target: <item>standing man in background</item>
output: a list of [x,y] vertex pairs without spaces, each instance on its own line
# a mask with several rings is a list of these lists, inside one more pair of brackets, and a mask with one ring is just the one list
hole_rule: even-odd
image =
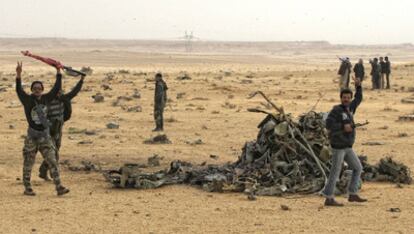
[[358,62],[358,63],[355,64],[353,69],[355,76],[355,78],[360,80],[362,82],[364,78],[365,74],[365,68],[364,70],[363,60],[360,58]]
[[387,55],[385,58],[385,72],[387,84],[386,89],[390,89],[390,78],[391,68],[391,64]]
[[350,74],[352,66],[350,62],[348,57],[344,58],[340,58],[341,63],[340,67],[338,71],[338,75],[340,75],[340,80],[339,82],[340,90],[344,89],[349,87],[349,84]]
[[163,125],[163,114],[164,110],[167,100],[167,92],[168,88],[165,82],[162,78],[162,74],[158,72],[155,76],[155,85],[154,106],[154,118],[156,126],[156,128],[152,131],[162,131],[164,130]]
[[384,89],[385,88],[385,84],[386,68],[386,63],[383,58],[384,57],[380,57],[380,62],[379,62],[381,69],[381,77],[380,81],[381,89]]

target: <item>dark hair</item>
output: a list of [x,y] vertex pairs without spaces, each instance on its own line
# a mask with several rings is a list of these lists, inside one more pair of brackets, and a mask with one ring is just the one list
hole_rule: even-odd
[[32,91],[35,84],[40,84],[43,92],[44,88],[44,87],[42,82],[40,81],[34,81],[33,83],[32,81],[31,88]]
[[385,60],[388,60],[388,56],[385,56]]
[[162,77],[162,74],[161,73],[157,73],[156,72],[155,77]]
[[348,88],[345,88],[341,90],[340,94],[340,98],[343,98],[341,97],[345,94],[351,94],[351,99],[353,95],[353,94],[352,90]]

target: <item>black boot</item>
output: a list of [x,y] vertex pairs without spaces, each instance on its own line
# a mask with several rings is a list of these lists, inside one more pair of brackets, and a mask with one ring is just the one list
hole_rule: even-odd
[[57,187],[56,192],[57,190],[57,195],[60,196],[64,195],[65,194],[70,192],[70,190],[60,185],[60,186]]
[[36,195],[32,188],[30,187],[26,187],[24,193],[24,195],[29,196],[35,196]]
[[363,202],[367,202],[367,199],[364,199],[360,197],[356,194],[353,194],[349,195],[348,201],[351,202],[356,202],[360,203]]

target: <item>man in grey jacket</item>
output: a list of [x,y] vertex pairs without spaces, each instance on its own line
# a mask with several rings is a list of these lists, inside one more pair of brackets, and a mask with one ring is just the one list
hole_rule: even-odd
[[362,100],[362,89],[360,79],[354,79],[356,91],[354,100],[352,100],[353,92],[349,89],[344,89],[340,92],[341,104],[333,107],[326,120],[326,127],[329,132],[329,138],[332,149],[332,165],[327,183],[322,193],[326,197],[325,206],[342,206],[344,205],[334,200],[334,192],[336,184],[340,174],[344,159],[352,171],[351,181],[348,189],[349,193],[348,202],[366,202],[367,200],[358,196],[358,184],[362,170],[362,166],[352,147],[355,141],[355,126],[353,116]]

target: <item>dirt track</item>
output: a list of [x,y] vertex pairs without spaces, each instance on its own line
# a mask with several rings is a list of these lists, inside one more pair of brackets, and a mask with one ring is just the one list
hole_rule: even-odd
[[[101,52],[98,56],[85,53],[78,59],[73,52],[51,52],[50,55],[66,58],[77,66],[87,63],[94,68],[94,74],[86,79],[84,90],[74,101],[72,119],[65,125],[61,158],[76,162],[83,160],[102,163],[106,168],[119,166],[126,162],[146,162],[146,158],[156,153],[164,157],[160,168],[166,167],[171,160],[179,159],[194,162],[222,163],[236,160],[245,141],[255,138],[257,133],[257,125],[264,115],[246,112],[247,107],[263,107],[261,98],[247,99],[248,94],[261,89],[286,110],[296,115],[308,110],[314,105],[320,93],[325,93],[316,111],[327,111],[338,102],[337,83],[334,83],[337,66],[336,61],[329,63],[324,60],[270,58],[258,56],[149,55],[121,52]],[[4,137],[0,144],[1,154],[0,161],[0,233],[246,233],[326,233],[330,232],[345,233],[411,233],[413,229],[414,205],[414,186],[406,186],[402,189],[387,183],[365,183],[361,192],[370,201],[362,205],[347,204],[344,208],[326,208],[322,206],[323,199],[317,196],[259,197],[257,201],[248,201],[244,194],[228,194],[208,193],[199,189],[183,186],[172,186],[154,190],[113,190],[99,173],[72,172],[62,167],[62,182],[72,190],[66,197],[56,197],[52,184],[41,181],[37,176],[37,169],[41,160],[39,154],[32,176],[37,197],[26,197],[22,195],[21,173],[22,161],[21,151],[27,123],[14,90],[14,62],[22,57],[15,53],[1,52],[0,57],[1,86],[12,86],[0,94],[0,136]],[[393,73],[391,91],[371,91],[369,77],[364,83],[364,100],[356,115],[356,122],[370,121],[370,125],[358,130],[355,148],[357,152],[368,156],[370,163],[374,163],[386,155],[390,155],[414,169],[414,152],[414,122],[397,122],[398,115],[413,114],[413,104],[403,104],[400,99],[414,95],[407,90],[414,87],[412,79],[414,67],[401,65],[410,61],[401,56]],[[165,123],[166,133],[173,144],[159,146],[142,144],[144,140],[152,136],[153,73],[159,70],[166,75],[171,106],[166,108],[165,118],[173,120]],[[53,69],[23,58],[24,66],[23,82],[29,83],[35,79],[40,79],[49,84],[53,81]],[[110,104],[119,96],[131,96],[136,87],[143,98],[126,102],[127,106],[141,105],[144,111],[136,113],[127,112]],[[101,86],[105,73],[125,68],[130,74],[116,74],[114,80],[107,82],[113,89],[104,91]],[[97,135],[68,134],[70,126],[80,129],[97,130]],[[104,93],[105,99],[104,103],[94,103],[91,96],[98,92]],[[180,81],[175,79],[181,71],[187,71],[193,80]],[[120,122],[120,130],[109,130],[104,127],[110,121]],[[67,91],[78,79],[65,78],[64,86]],[[377,141],[385,144],[378,146],[361,145],[369,141]],[[190,145],[185,142],[202,139],[203,145]],[[402,213],[392,213],[386,210],[393,207],[400,207]],[[81,145],[77,143],[83,140],[91,140],[93,144]],[[280,209],[281,204],[289,206],[291,210],[286,212]],[[218,160],[210,159],[209,154],[220,155]],[[183,98],[177,99],[176,94],[186,92]],[[406,133],[408,137],[399,137],[399,133]]]

